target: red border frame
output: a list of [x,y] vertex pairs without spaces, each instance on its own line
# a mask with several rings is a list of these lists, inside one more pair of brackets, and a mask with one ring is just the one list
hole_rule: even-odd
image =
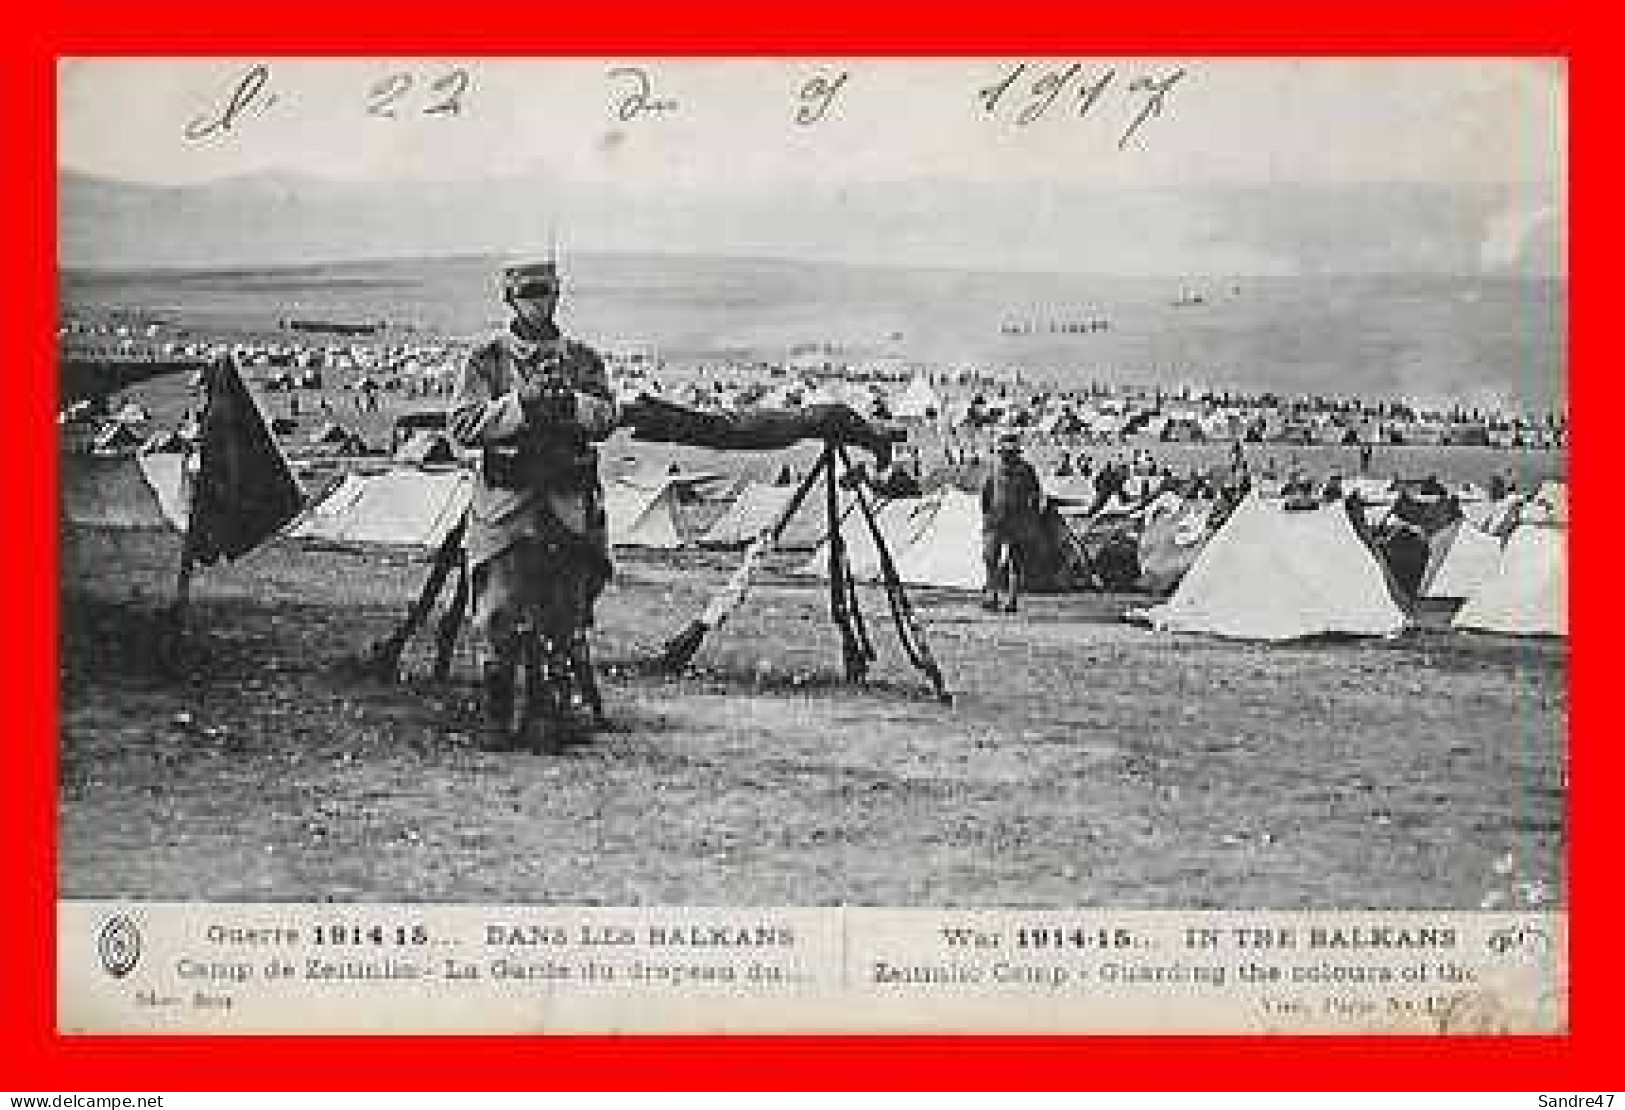
[[[54,590],[27,587],[55,573],[55,57],[66,54],[810,54],[1453,54],[1566,55],[1570,60],[1572,163],[1585,169],[1573,194],[1572,220],[1601,207],[1606,176],[1583,139],[1607,121],[1608,43],[1601,27],[1565,4],[1348,2],[1332,5],[1283,0],[1073,6],[1059,13],[1028,5],[990,15],[984,6],[885,5],[849,0],[777,8],[637,2],[532,11],[496,3],[406,8],[282,0],[274,5],[228,8],[189,4],[44,7],[9,29],[1,78],[11,147],[6,276],[19,328],[8,337],[7,391],[26,418],[11,421],[4,444],[7,474],[28,476],[8,491],[15,531],[5,549],[9,606],[24,633],[7,638],[2,692],[16,727],[0,746],[0,830],[9,865],[0,892],[1,1088],[38,1091],[518,1089],[1176,1089],[1593,1090],[1619,1084],[1613,1057],[1612,923],[1623,919],[1610,865],[1617,828],[1607,791],[1625,779],[1598,691],[1606,680],[1601,645],[1618,607],[1602,588],[1608,538],[1589,491],[1614,454],[1600,427],[1603,412],[1625,410],[1599,342],[1600,293],[1571,297],[1571,403],[1576,431],[1571,466],[1582,525],[1574,551],[1571,594],[1588,600],[1573,613],[1572,699],[1572,1035],[1534,1038],[799,1037],[793,1038],[59,1038],[54,1032],[54,896],[56,699]],[[1610,224],[1593,218],[1570,269],[1601,276],[1617,254],[1595,239]]]

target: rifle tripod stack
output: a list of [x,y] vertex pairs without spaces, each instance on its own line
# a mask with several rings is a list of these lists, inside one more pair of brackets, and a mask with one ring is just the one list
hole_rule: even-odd
[[[659,663],[675,672],[690,664],[708,632],[720,626],[743,601],[756,567],[775,547],[805,501],[822,482],[826,517],[830,615],[841,636],[844,672],[848,681],[861,682],[877,657],[859,601],[842,525],[839,471],[854,472],[845,444],[827,438],[818,462],[803,479],[771,527],[757,537],[725,587],[711,601],[701,615],[665,644]],[[428,617],[448,578],[457,575],[453,598],[437,629],[433,676],[438,682],[449,678],[454,650],[469,603],[468,571],[461,552],[466,519],[450,532],[436,553],[428,580],[400,626],[390,635],[374,644],[363,662],[364,670],[384,680],[396,679],[405,646]],[[897,572],[868,491],[857,482],[847,513],[859,511],[877,552],[880,573],[894,627],[910,662],[927,676],[938,699],[949,703],[952,699]]]
[[[727,585],[713,598],[703,614],[665,644],[660,663],[669,670],[679,671],[691,661],[708,631],[721,625],[743,600],[753,573],[762,558],[775,548],[803,504],[822,481],[827,525],[826,545],[830,616],[841,636],[844,671],[848,682],[862,681],[877,656],[862,612],[844,534],[839,492],[842,483],[837,462],[850,474],[855,472],[844,444],[827,439],[818,461],[808,472],[771,526],[753,541]],[[929,680],[938,699],[949,703],[952,699],[897,572],[868,491],[860,481],[853,487],[853,507],[860,513],[874,545],[890,614],[907,657]]]

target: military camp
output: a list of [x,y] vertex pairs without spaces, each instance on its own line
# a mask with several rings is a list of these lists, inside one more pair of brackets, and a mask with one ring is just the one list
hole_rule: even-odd
[[[594,907],[857,907],[1037,910],[1496,911],[1531,917],[1569,906],[1570,751],[1571,482],[1586,504],[1587,476],[1571,472],[1564,68],[1539,59],[1126,59],[1119,65],[986,58],[669,59],[637,69],[588,58],[494,58],[470,69],[465,111],[434,108],[450,77],[425,58],[395,76],[360,58],[278,59],[248,71],[248,106],[230,99],[229,61],[164,57],[61,66],[57,320],[57,892],[63,899],[179,903]],[[186,140],[187,120],[236,105],[232,126]]]
[[[72,893],[242,899],[318,897],[749,903],[1485,906],[1548,905],[1562,888],[1567,656],[1567,465],[1560,424],[1456,409],[1422,417],[1514,429],[1500,444],[1407,443],[1393,402],[1334,396],[1260,399],[1196,388],[1072,390],[987,369],[850,361],[822,347],[818,363],[700,365],[653,354],[609,361],[618,401],[738,422],[746,414],[841,410],[896,437],[886,459],[859,448],[826,457],[816,438],[773,449],[730,450],[643,438],[630,423],[602,443],[603,502],[615,568],[591,633],[608,723],[555,757],[483,750],[475,698],[479,660],[454,553],[479,463],[445,434],[446,392],[467,347],[417,336],[392,350],[388,331],[365,339],[268,334],[161,352],[201,368],[221,359],[234,368],[297,492],[284,520],[248,553],[187,572],[187,636],[157,652],[209,460],[199,371],[172,372],[65,406],[62,415],[63,881]],[[1020,611],[986,610],[982,488],[1001,438],[1014,432],[1041,479],[1042,512],[1024,543]],[[223,865],[197,866],[200,843]],[[923,648],[943,686],[916,664]]]

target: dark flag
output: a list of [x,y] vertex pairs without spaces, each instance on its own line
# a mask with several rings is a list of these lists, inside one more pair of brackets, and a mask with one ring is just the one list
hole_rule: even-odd
[[829,444],[851,444],[874,452],[882,468],[889,465],[892,445],[906,438],[904,431],[869,421],[848,406],[840,404],[816,404],[797,410],[751,409],[735,413],[702,412],[644,394],[623,406],[621,421],[640,441],[669,442],[727,450],[768,450],[786,448],[807,440],[822,440]]
[[235,359],[227,355],[205,368],[206,401],[199,437],[199,463],[192,488],[190,513],[183,562],[212,565],[222,557],[232,561],[249,552],[288,523],[302,509],[304,494],[240,375]]

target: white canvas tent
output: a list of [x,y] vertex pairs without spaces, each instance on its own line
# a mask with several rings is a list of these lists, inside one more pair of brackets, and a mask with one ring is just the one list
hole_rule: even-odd
[[[895,564],[903,552],[909,549],[928,528],[940,505],[940,496],[933,495],[928,497],[891,499],[877,502],[871,499],[878,527]],[[852,576],[859,581],[877,581],[881,579],[879,552],[867,521],[860,508],[854,505],[842,524],[841,532]],[[795,573],[817,577],[827,577],[829,545],[827,539]]]
[[[821,482],[811,490],[784,529],[777,547],[782,551],[811,551],[827,540],[831,523],[828,518],[826,492]],[[844,520],[852,508],[854,495],[846,489],[838,489],[837,518]]]
[[938,504],[912,543],[894,557],[900,579],[908,584],[974,590],[982,589],[985,575],[982,559],[981,531],[982,517],[979,497],[951,487],[946,487],[931,496]]
[[832,381],[825,381],[803,396],[803,406],[809,406],[823,404],[847,404],[845,390]]
[[199,459],[199,455],[180,452],[154,452],[138,456],[138,465],[164,516],[171,526],[183,533],[187,530],[190,508],[190,475],[188,465],[195,467]]
[[61,521],[72,524],[116,528],[167,528],[170,524],[152,487],[144,477],[139,459],[134,456],[115,458],[78,454],[63,454],[59,471],[59,501]]
[[744,547],[773,525],[793,494],[796,487],[757,483],[750,483],[742,489],[728,509],[697,541],[701,547],[718,548],[735,548]]
[[729,476],[718,472],[699,470],[681,470],[677,471],[641,470],[620,475],[615,480],[624,484],[657,491],[668,486],[672,487],[674,496],[684,501],[701,500],[719,500],[725,498],[734,481]]
[[1431,540],[1433,550],[1423,581],[1421,597],[1433,599],[1459,599],[1471,596],[1496,571],[1502,556],[1502,543],[1464,518],[1453,526],[1437,533]]
[[458,456],[456,445],[445,433],[427,429],[420,429],[401,445],[395,454],[395,462],[418,465],[455,463]]
[[124,404],[112,417],[113,421],[122,424],[139,424],[147,422],[152,418],[149,411],[138,403],[132,401]]
[[1461,507],[1464,517],[1481,530],[1504,540],[1517,524],[1519,512],[1526,498],[1517,494],[1510,494],[1496,501],[1465,502]]
[[[912,585],[973,590],[982,588],[984,572],[981,560],[981,512],[979,498],[948,486],[924,497],[895,499],[879,504],[876,517],[901,582]],[[877,581],[880,576],[878,552],[860,510],[855,507],[843,518],[842,531],[853,576],[860,581]],[[817,577],[827,577],[828,546],[824,542],[795,573]]]
[[1452,621],[1453,628],[1524,635],[1547,635],[1563,637],[1568,636],[1567,527],[1528,524],[1518,527],[1508,540],[1495,570],[1467,600]]
[[1346,495],[1356,495],[1363,504],[1373,506],[1390,506],[1397,500],[1398,493],[1390,479],[1366,477],[1351,477],[1343,479],[1342,487]]
[[1519,523],[1559,525],[1567,525],[1569,521],[1568,500],[1568,487],[1566,482],[1547,481],[1519,508]]
[[1092,505],[1096,497],[1095,481],[1092,477],[1076,476],[1061,477],[1053,475],[1041,475],[1041,482],[1045,496],[1051,499],[1075,506],[1088,507]]
[[891,403],[891,410],[894,417],[904,420],[915,419],[926,419],[941,415],[945,410],[941,399],[931,385],[926,375],[922,373],[915,376],[906,388],[899,393]]
[[1356,532],[1343,505],[1338,502],[1307,510],[1286,510],[1281,502],[1254,494],[1249,495],[1204,547],[1168,602],[1145,612],[1154,629],[1207,633],[1230,638],[1281,641],[1323,634],[1392,635],[1404,629],[1408,619],[1394,598],[1381,562]]
[[669,481],[646,484],[620,479],[605,485],[605,505],[610,541],[613,546],[671,549],[684,546],[675,520],[676,485]]
[[1211,523],[1218,509],[1218,502],[1207,499],[1185,499],[1171,493],[1163,493],[1144,512],[1145,525],[1139,540],[1139,557],[1142,587],[1153,593],[1166,594],[1173,590],[1194,563],[1211,534]]
[[[827,539],[831,525],[827,505],[827,490],[821,478],[811,489],[781,534],[776,548],[787,551],[812,551]],[[854,494],[842,485],[848,473],[844,464],[836,460],[837,488],[837,520],[845,520],[854,503]]]
[[437,549],[461,519],[469,504],[474,477],[467,471],[428,472],[415,468],[401,468],[374,475],[349,474],[285,532],[292,538],[338,545],[403,547]]
[[880,406],[884,404],[884,395],[874,387],[861,382],[844,381],[838,386],[838,403],[844,404],[865,417],[873,417]]
[[799,398],[801,394],[801,388],[797,383],[787,382],[772,389],[755,402],[755,407],[778,409],[787,409],[799,407]]

